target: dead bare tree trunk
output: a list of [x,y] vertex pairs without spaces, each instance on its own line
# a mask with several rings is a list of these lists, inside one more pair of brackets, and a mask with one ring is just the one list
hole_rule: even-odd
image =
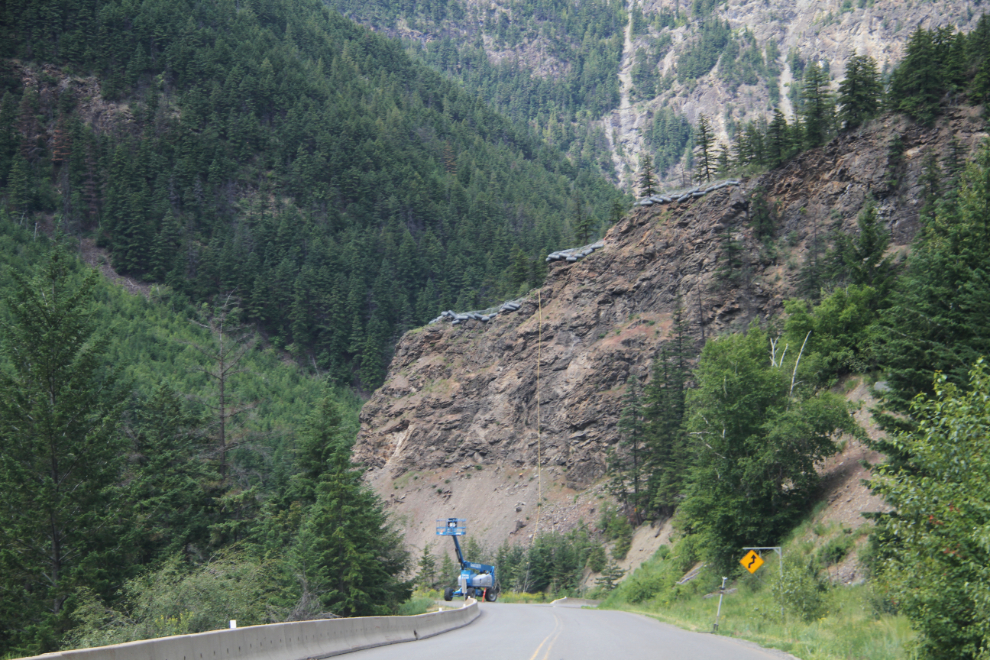
[[237,445],[238,439],[231,436],[231,426],[236,417],[256,407],[256,403],[239,405],[231,393],[231,379],[244,371],[239,365],[244,356],[254,347],[255,339],[246,337],[247,331],[231,319],[235,307],[233,293],[228,293],[203,322],[193,322],[212,333],[214,344],[207,345],[192,344],[210,363],[202,369],[216,388],[217,396],[215,402],[206,401],[206,405],[211,411],[217,428],[216,443],[221,484],[226,484],[228,475],[228,452]]

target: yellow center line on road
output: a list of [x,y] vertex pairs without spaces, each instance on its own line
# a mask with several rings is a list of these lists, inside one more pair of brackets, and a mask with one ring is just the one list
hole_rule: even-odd
[[561,631],[557,629],[561,626],[561,621],[555,612],[554,614],[555,624],[554,628],[551,632],[540,644],[531,656],[529,660],[536,660],[540,652],[548,641],[550,641],[550,645],[547,649],[546,653],[542,658],[546,660],[550,650],[555,642]]
[[544,654],[541,660],[548,660],[551,651],[555,643],[559,638],[563,631],[561,628],[554,637],[551,641]]

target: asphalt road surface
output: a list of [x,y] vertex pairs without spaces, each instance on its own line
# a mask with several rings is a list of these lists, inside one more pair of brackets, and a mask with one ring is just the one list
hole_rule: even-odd
[[483,658],[487,660],[632,660],[640,658],[654,660],[779,660],[793,657],[779,651],[761,648],[752,643],[714,635],[690,632],[641,616],[619,611],[584,609],[566,606],[480,603],[482,614],[468,626],[427,639],[360,651],[345,655],[350,660],[443,660],[447,658]]

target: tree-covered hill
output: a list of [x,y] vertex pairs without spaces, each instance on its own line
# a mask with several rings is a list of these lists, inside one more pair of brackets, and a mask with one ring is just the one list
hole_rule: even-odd
[[0,108],[0,189],[7,208],[16,215],[59,216],[70,232],[96,234],[120,272],[164,284],[195,301],[234,291],[250,321],[258,323],[272,343],[345,383],[374,388],[380,383],[393,341],[404,331],[448,308],[473,308],[536,284],[542,275],[540,254],[572,242],[571,216],[592,214],[602,222],[621,195],[602,178],[577,169],[525,127],[507,120],[442,76],[411,60],[396,43],[352,23],[315,0],[199,3],[73,1],[52,10],[46,2],[7,2],[0,28],[3,98]]
[[610,142],[601,118],[620,105],[619,71],[623,53],[623,33],[629,17],[622,0],[516,0],[486,6],[467,0],[432,0],[412,4],[385,0],[327,0],[327,4],[345,15],[380,32],[403,39],[409,53],[480,96],[513,121],[530,124],[547,142],[565,153],[577,167],[615,179]]
[[329,612],[341,615],[393,613],[409,592],[402,575],[407,557],[377,497],[361,481],[362,470],[349,462],[360,400],[352,392],[305,373],[272,348],[265,348],[241,321],[244,311],[221,299],[218,305],[191,306],[163,287],[150,287],[145,296],[132,294],[101,277],[73,254],[76,242],[55,230],[53,239],[0,208],[0,657],[23,657],[47,651],[218,629],[231,617],[248,624],[311,618]]

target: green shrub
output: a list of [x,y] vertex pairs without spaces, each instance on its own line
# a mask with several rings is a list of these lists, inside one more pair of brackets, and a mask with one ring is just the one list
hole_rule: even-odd
[[607,560],[606,554],[604,549],[601,545],[596,545],[589,549],[587,562],[587,566],[592,572],[599,573],[605,568]]
[[616,506],[607,505],[603,508],[599,523],[599,528],[608,541],[616,541],[611,553],[616,560],[621,560],[625,558],[631,545],[634,530],[628,519]]
[[828,613],[828,600],[829,584],[818,576],[813,563],[803,565],[785,562],[785,566],[783,578],[778,578],[774,586],[774,595],[778,601],[783,603],[786,612],[792,615],[797,615],[801,620],[808,622],[821,618]]
[[826,567],[840,563],[855,544],[857,537],[850,533],[844,533],[832,539],[820,547],[816,553],[816,560],[821,566]]
[[415,595],[400,605],[398,611],[399,616],[407,616],[423,614],[427,612],[430,607],[434,604],[434,599],[424,596],[415,596]]
[[66,648],[85,648],[174,635],[203,632],[227,627],[229,620],[234,619],[241,625],[264,624],[283,619],[288,612],[276,613],[269,610],[277,589],[277,577],[272,565],[233,555],[228,555],[192,570],[186,568],[177,556],[169,560],[159,570],[128,581],[123,588],[123,599],[116,609],[108,608],[91,589],[82,590],[77,594],[78,605],[74,612],[75,627],[66,634]]

